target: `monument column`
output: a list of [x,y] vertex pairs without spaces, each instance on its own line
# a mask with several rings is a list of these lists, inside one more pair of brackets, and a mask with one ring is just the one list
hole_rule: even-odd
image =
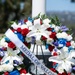
[[35,17],[40,13],[41,14],[45,14],[46,6],[46,1],[44,0],[32,0],[32,18]]

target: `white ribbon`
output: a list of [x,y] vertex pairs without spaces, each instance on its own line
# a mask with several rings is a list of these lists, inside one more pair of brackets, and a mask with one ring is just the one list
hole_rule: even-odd
[[43,64],[42,64],[36,56],[23,44],[19,39],[16,34],[15,34],[10,30],[12,29],[8,29],[5,34],[18,48],[30,59],[33,63],[43,71],[44,71],[45,74],[50,75],[57,75],[57,74],[53,72],[49,69]]

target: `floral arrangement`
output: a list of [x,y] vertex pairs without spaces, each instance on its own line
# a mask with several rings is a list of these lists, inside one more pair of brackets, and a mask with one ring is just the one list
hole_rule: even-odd
[[[49,69],[56,73],[58,74],[56,75],[73,75],[75,71],[75,43],[73,40],[72,36],[69,32],[69,28],[67,28],[67,27],[60,24],[59,23],[58,19],[56,18],[57,20],[52,19],[52,18],[50,19],[45,16],[40,16],[42,17],[37,17],[33,19],[31,18],[26,19],[24,20],[20,20],[20,21],[16,23],[16,22],[13,23],[10,28],[14,34],[16,34],[19,39],[29,48],[31,47],[31,44],[44,45],[45,45],[45,48],[49,50],[51,54],[51,57],[49,57],[49,61],[53,63],[53,67]],[[1,39],[0,44],[0,72],[4,75],[32,75],[29,73],[28,72],[24,66],[26,65],[23,63],[24,57],[23,53],[20,52],[20,51],[10,39],[5,36]],[[15,39],[14,37],[13,39]]]

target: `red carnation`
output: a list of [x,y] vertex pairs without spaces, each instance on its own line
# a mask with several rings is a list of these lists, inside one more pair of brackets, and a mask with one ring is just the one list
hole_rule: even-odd
[[51,71],[56,72],[56,69],[52,68],[50,68]]
[[4,75],[9,75],[9,73],[7,72],[5,72]]
[[21,33],[24,37],[25,36],[29,33],[29,29],[28,28],[23,28],[25,29],[22,29]]
[[58,75],[63,75],[59,73],[58,73]]
[[50,45],[49,47],[49,51],[54,51],[52,50],[56,47]]
[[50,28],[47,28],[48,31],[52,31],[52,28],[48,27]]
[[62,75],[66,75],[65,71],[64,73],[63,71]]
[[72,45],[71,44],[70,42],[66,42],[66,46],[68,47]]
[[40,20],[40,24],[42,25],[42,20]]
[[7,49],[6,47],[2,47],[2,48],[5,52]]
[[9,41],[8,46],[9,47],[14,49],[16,47],[15,44],[14,45],[11,41],[10,43]]
[[26,42],[23,43],[28,47],[29,44]]
[[42,36],[42,40],[46,40],[47,38],[44,36]]
[[53,61],[53,65],[56,65],[58,63],[54,62]]
[[56,37],[56,32],[52,32],[49,36],[51,38],[55,39]]
[[53,56],[57,56],[58,55],[55,51],[53,54]]
[[25,23],[29,20],[25,19],[24,22]]
[[26,55],[23,53],[20,54],[24,57]]
[[17,28],[17,32],[21,32],[21,28]]
[[58,75],[68,75],[64,72],[61,74],[62,73],[58,73]]
[[68,73],[68,75],[71,75],[71,73]]
[[14,32],[17,31],[15,29],[11,29],[13,33]]
[[57,75],[71,75],[71,73],[68,73],[68,74],[64,72],[61,74],[60,73]]
[[25,74],[28,72],[24,69],[21,69],[20,72],[20,74],[24,73]]
[[0,62],[2,60],[1,56],[0,58]]

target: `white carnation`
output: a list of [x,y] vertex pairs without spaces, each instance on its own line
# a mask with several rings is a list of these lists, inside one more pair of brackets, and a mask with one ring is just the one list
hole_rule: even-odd
[[58,33],[56,34],[57,38],[62,38],[67,39],[68,34],[65,32],[61,32],[63,33]]
[[60,28],[61,27],[57,26],[53,29],[57,32],[58,32]]
[[43,44],[41,40],[36,40],[36,44],[38,45],[42,45]]
[[71,41],[71,45],[74,49],[75,47],[75,42],[73,41]]
[[30,37],[26,37],[26,39],[25,39],[28,43],[32,41],[32,38]]
[[24,29],[24,28],[28,28],[26,24],[22,24],[21,26],[21,23],[16,24],[15,22],[10,26],[13,27],[15,29],[19,28]]
[[32,26],[32,22],[28,20],[26,23],[26,25],[31,26]]
[[48,19],[44,19],[43,22],[44,24],[48,24],[52,21]]
[[67,40],[70,41],[72,40],[72,36],[70,35],[68,35]]
[[24,25],[21,25],[21,29],[28,28],[26,24],[22,24]]
[[17,29],[19,27],[15,22],[10,26],[13,27],[15,29]]
[[62,35],[62,38],[66,39],[68,35],[66,32],[62,32],[61,37]]
[[8,47],[8,43],[4,41],[6,40],[3,38],[2,38],[0,42],[0,45],[6,47]]
[[65,52],[68,52],[68,47],[65,46],[61,49]]
[[55,41],[51,38],[48,38],[47,40],[47,44],[52,44],[53,41]]
[[19,75],[32,75],[29,73],[25,73],[27,74],[22,73],[22,74]]
[[57,25],[53,24],[52,23],[51,28],[55,28],[56,26]]
[[57,33],[56,36],[57,38],[61,38],[61,33]]
[[0,72],[3,72],[1,71],[5,72],[9,71],[9,72],[13,70],[14,68],[15,67],[11,64],[2,64],[4,65],[0,65]]

